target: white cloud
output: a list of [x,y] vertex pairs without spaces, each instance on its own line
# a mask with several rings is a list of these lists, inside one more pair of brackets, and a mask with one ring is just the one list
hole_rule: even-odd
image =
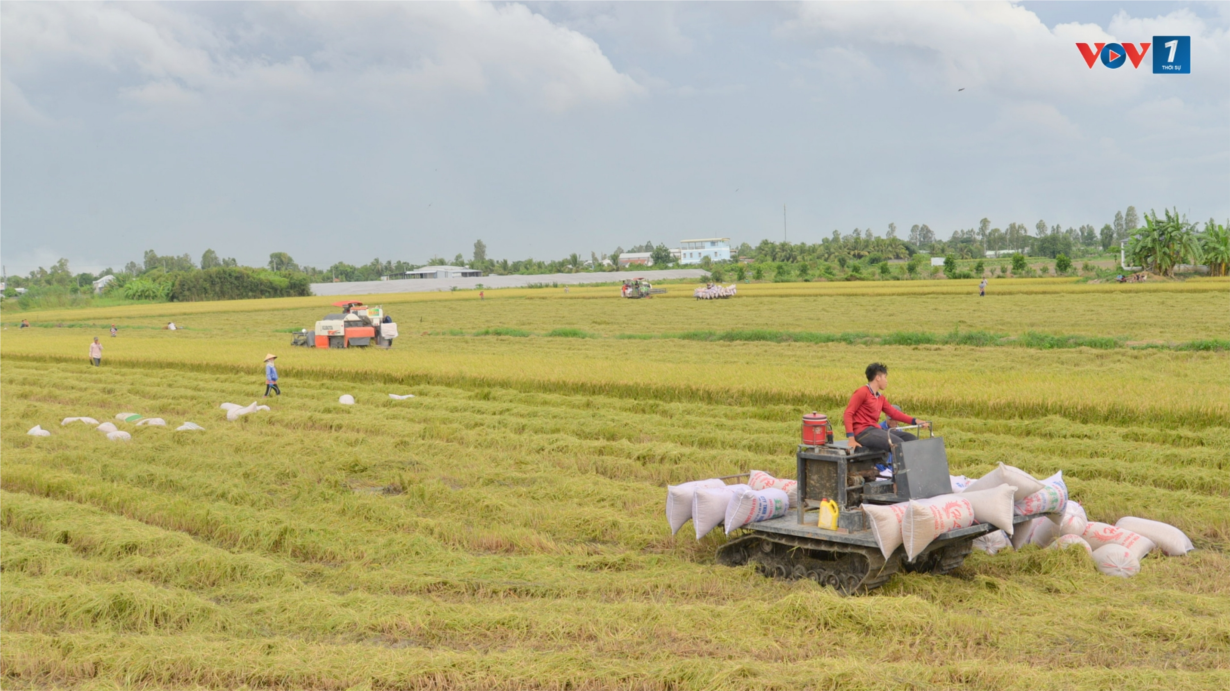
[[251,6],[228,22],[218,22],[186,5],[134,5],[6,3],[2,7],[5,78],[17,86],[41,82],[57,70],[89,68],[116,82],[117,93],[146,108],[199,108],[204,104],[220,110],[298,108],[304,103],[354,105],[389,102],[404,103],[498,90],[511,93],[532,107],[558,112],[593,104],[617,104],[646,92],[633,78],[616,70],[595,41],[576,31],[555,24],[519,4],[497,6],[486,3],[343,3],[275,4]]
[[938,3],[800,3],[797,17],[781,24],[778,35],[810,41],[848,45],[881,65],[892,61],[892,72],[913,67],[918,79],[948,88],[988,93],[1001,98],[1031,101],[1059,99],[1089,103],[1129,98],[1160,85],[1146,62],[1137,69],[1121,69],[1112,73],[1098,66],[1091,70],[1085,65],[1075,44],[1116,41],[1140,42],[1167,32],[1191,35],[1200,52],[1193,61],[1203,63],[1205,75],[1197,78],[1224,83],[1229,78],[1225,72],[1227,32],[1209,28],[1201,19],[1183,9],[1162,17],[1133,19],[1121,11],[1105,29],[1094,24],[1067,23],[1048,28],[1032,11],[1008,2]]

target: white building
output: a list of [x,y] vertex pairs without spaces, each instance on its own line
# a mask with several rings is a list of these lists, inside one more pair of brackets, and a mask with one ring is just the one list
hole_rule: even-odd
[[619,255],[618,262],[621,267],[625,267],[634,265],[653,266],[652,253],[648,252],[626,252]]
[[685,240],[681,241],[680,254],[679,260],[681,264],[699,264],[704,257],[708,257],[713,261],[728,261],[731,257],[731,249],[729,243],[729,238],[704,238]]
[[480,277],[483,275],[481,271],[464,267],[460,267],[447,265],[440,265],[436,266],[426,266],[413,271],[406,272],[404,277],[408,279],[466,278],[473,277]]
[[115,276],[108,274],[93,282],[93,292],[100,295],[112,281],[116,280]]

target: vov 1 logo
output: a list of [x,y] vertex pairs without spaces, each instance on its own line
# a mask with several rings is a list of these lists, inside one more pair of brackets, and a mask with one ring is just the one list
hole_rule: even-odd
[[1154,36],[1152,42],[1132,43],[1095,43],[1091,46],[1086,43],[1076,43],[1090,70],[1099,59],[1103,65],[1110,69],[1118,69],[1130,60],[1134,69],[1138,69],[1149,49],[1153,46],[1153,73],[1158,74],[1187,74],[1191,72],[1190,55],[1190,36]]

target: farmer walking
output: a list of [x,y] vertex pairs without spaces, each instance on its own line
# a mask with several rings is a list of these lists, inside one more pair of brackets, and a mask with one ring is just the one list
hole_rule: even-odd
[[98,337],[94,337],[93,341],[90,345],[89,350],[89,356],[94,366],[96,367],[100,366],[103,347],[100,342]]
[[272,354],[267,354],[265,361],[266,385],[266,389],[264,397],[268,397],[271,390],[277,395],[280,396],[280,389],[277,383],[278,379],[278,374],[275,365],[276,356]]
[[980,297],[984,297],[986,288],[988,284],[987,278],[983,277],[979,285]]
[[110,328],[110,336],[114,339],[117,335],[117,328],[113,323]]

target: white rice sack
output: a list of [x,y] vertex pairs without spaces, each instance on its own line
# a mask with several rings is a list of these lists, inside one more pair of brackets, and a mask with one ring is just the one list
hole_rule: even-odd
[[255,411],[257,404],[255,401],[247,406],[239,408],[230,409],[227,413],[226,417],[228,421],[233,421],[245,415]]
[[405,395],[401,395],[389,393],[389,398],[396,400],[404,400],[415,397],[413,394]]
[[339,397],[339,403],[345,405],[352,405],[356,402],[353,396],[349,394],[346,394]]
[[96,427],[96,431],[104,433],[109,433],[114,432],[118,429],[114,423],[108,422],[104,422]]
[[676,534],[683,525],[692,518],[693,501],[696,490],[702,488],[714,488],[725,487],[725,483],[719,479],[708,479],[710,480],[693,481],[667,487],[666,513],[672,534]]
[[1019,550],[1030,543],[1041,547],[1046,547],[1052,543],[1059,534],[1057,526],[1046,517],[1037,517],[1019,525],[1013,536],[1013,548]]
[[1151,540],[1133,531],[1100,522],[1089,522],[1082,536],[1091,546],[1096,551],[1107,544],[1116,544],[1127,548],[1138,560],[1143,558],[1154,549],[1155,545]]
[[1060,472],[1042,481],[1043,487],[1042,489],[1016,502],[1014,509],[1018,515],[1029,516],[1063,511],[1067,502],[1068,492]]
[[1059,532],[1061,536],[1073,535],[1078,537],[1082,535],[1087,527],[1088,521],[1079,514],[1074,513],[1070,514],[1064,514],[1061,519],[1059,527]]
[[62,422],[62,426],[71,423],[69,422],[79,421],[91,425],[97,426],[100,422],[95,419],[90,417],[70,417],[64,419]]
[[982,551],[988,554],[993,555],[1004,549],[1013,547],[1011,541],[1008,535],[1002,530],[996,530],[973,540],[972,544],[972,548]]
[[910,501],[902,523],[902,543],[907,556],[911,561],[918,555],[939,535],[955,529],[968,527],[974,523],[974,513],[970,502],[958,495],[949,494],[918,501]]
[[166,421],[161,418],[148,418],[137,421],[137,426],[166,426]]
[[206,429],[191,421],[187,421],[182,425],[176,428],[177,431],[191,431],[198,430],[202,431]]
[[694,494],[692,512],[692,519],[698,540],[702,538],[718,525],[724,522],[727,508],[735,492],[751,489],[747,484],[697,489]]
[[962,492],[959,496],[969,502],[973,509],[975,520],[981,523],[988,523],[1004,531],[1008,537],[1013,535],[1014,528],[1013,521],[1013,497],[1017,488],[1010,485],[1001,485],[997,488]]
[[1085,510],[1081,504],[1073,500],[1070,499],[1065,506],[1064,515],[1078,515],[1088,523],[1088,517]]
[[950,484],[953,493],[960,493],[967,489],[969,485],[973,483],[973,480],[965,476],[950,476]]
[[1180,556],[1195,549],[1191,540],[1179,529],[1173,526],[1162,522],[1136,517],[1123,517],[1116,522],[1115,527],[1134,532],[1153,542],[1168,556]]
[[726,534],[751,523],[767,520],[785,515],[789,507],[789,499],[786,492],[780,489],[772,488],[761,490],[750,489],[735,493],[728,505],[724,520]]
[[1118,544],[1108,543],[1094,550],[1092,554],[1097,570],[1105,575],[1124,577],[1130,577],[1139,573],[1140,567],[1139,559],[1134,555],[1130,549]]
[[964,491],[990,489],[1007,484],[1018,488],[1014,496],[1014,501],[1019,501],[1043,488],[1042,484],[1027,473],[1017,468],[1000,463],[997,468],[966,487]]
[[1081,546],[1088,554],[1092,555],[1093,551],[1090,545],[1082,538],[1078,535],[1074,534],[1065,534],[1056,539],[1047,549],[1065,549],[1072,546],[1077,545]]
[[122,412],[115,416],[116,420],[124,422],[134,422],[142,418],[141,414],[128,412]]
[[780,478],[776,478],[762,471],[752,470],[747,484],[754,490],[775,489],[780,489],[787,493],[791,506],[797,506],[797,480]]
[[116,441],[127,441],[131,440],[131,434],[125,431],[113,431],[106,435],[109,440]]
[[886,560],[890,558],[895,549],[902,544],[902,526],[905,514],[908,508],[908,501],[899,504],[883,505],[863,504],[861,508],[868,518],[875,540]]
[[232,403],[228,402],[223,402],[225,403],[220,404],[219,408],[224,410],[229,411],[235,410],[244,407],[237,404]]
[[28,430],[27,434],[31,436],[47,437],[52,435],[48,430],[41,429],[41,425],[37,425],[29,430]]

